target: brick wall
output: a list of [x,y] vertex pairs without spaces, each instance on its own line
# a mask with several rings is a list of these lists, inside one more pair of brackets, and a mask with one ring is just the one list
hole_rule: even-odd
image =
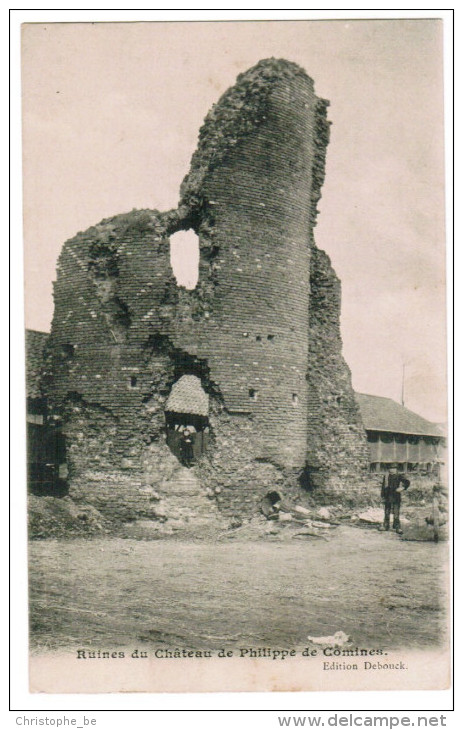
[[[209,317],[198,332],[190,339],[189,348],[199,343],[198,350],[207,358],[213,378],[219,385],[227,408],[232,411],[249,412],[253,420],[256,456],[270,458],[284,466],[304,466],[307,435],[307,389],[305,379],[307,364],[310,251],[308,233],[310,227],[315,99],[310,80],[298,76],[278,82],[267,99],[265,119],[258,126],[237,142],[218,166],[203,177],[203,204],[198,226],[202,254],[207,258],[212,243],[214,249],[213,266],[214,298]],[[201,233],[204,222],[208,222],[206,234]],[[210,273],[200,269],[201,278]]]
[[[197,468],[202,484],[215,490],[219,507],[227,513],[253,512],[268,488],[318,487],[338,477],[348,483],[362,478],[367,449],[347,367],[342,359],[339,327],[340,287],[325,255],[314,247],[313,232],[324,175],[325,149],[328,141],[327,102],[316,98],[311,79],[296,65],[271,59],[244,73],[207,116],[189,172],[182,185],[180,205],[175,212],[135,211],[108,219],[66,243],[60,255],[54,289],[55,311],[47,353],[45,389],[67,437],[72,491],[78,499],[91,494],[93,503],[115,516],[150,513],[144,487],[148,470],[152,486],[162,481],[162,455],[165,451],[164,406],[174,380],[186,373],[197,374],[210,398],[212,435],[210,449]],[[169,234],[192,226],[200,238],[199,282],[193,292],[177,287],[169,261]],[[154,448],[159,457],[156,469],[149,467]]]
[[308,366],[309,406],[308,410],[309,432],[307,456],[308,478],[311,487],[329,488],[330,482],[336,491],[340,489],[356,491],[366,478],[368,471],[368,449],[363,425],[352,387],[350,371],[342,356],[342,344],[340,328],[341,287],[327,254],[313,246],[312,253],[310,310],[310,340]]

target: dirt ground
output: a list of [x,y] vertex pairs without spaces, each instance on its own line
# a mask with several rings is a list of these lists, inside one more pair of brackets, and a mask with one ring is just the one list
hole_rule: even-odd
[[331,530],[328,539],[308,538],[286,542],[256,542],[234,541],[198,542],[158,540],[152,541],[107,537],[88,539],[50,539],[30,542],[30,602],[31,650],[36,651],[85,648],[107,650],[126,646],[207,649],[259,646],[300,648],[307,645],[307,636],[330,635],[340,630],[351,636],[351,646],[382,649],[436,647],[446,641],[448,543],[405,542],[395,534],[343,525]]

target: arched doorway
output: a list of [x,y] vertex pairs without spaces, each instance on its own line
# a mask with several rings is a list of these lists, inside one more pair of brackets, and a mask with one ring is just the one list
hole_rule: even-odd
[[166,429],[166,436],[167,444],[176,457],[186,466],[192,466],[206,449],[209,441],[209,399],[202,387],[200,379],[193,375],[184,375],[174,383],[165,407]]

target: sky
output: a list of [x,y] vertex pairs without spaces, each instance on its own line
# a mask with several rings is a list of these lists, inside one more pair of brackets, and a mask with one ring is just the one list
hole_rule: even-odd
[[[446,421],[445,227],[444,220],[442,29],[438,19],[408,20],[169,23],[107,23],[25,24],[22,31],[25,293],[26,326],[48,332],[53,314],[52,288],[57,258],[64,241],[106,217],[136,208],[166,210],[177,207],[180,183],[187,172],[200,126],[210,107],[235,80],[237,75],[264,58],[278,57],[299,63],[314,80],[317,95],[330,100],[331,139],[327,152],[326,174],[315,232],[317,245],[327,252],[342,283],[342,333],[345,357],[351,369],[355,390],[401,400],[403,370],[405,365],[405,405],[431,421]],[[179,279],[194,270],[194,247],[177,247],[176,272]]]

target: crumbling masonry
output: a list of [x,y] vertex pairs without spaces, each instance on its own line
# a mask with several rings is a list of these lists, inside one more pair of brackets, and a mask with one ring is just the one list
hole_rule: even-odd
[[[269,489],[294,494],[299,490],[347,489],[363,480],[368,458],[364,431],[353,393],[349,369],[342,358],[340,330],[340,284],[326,254],[316,248],[313,234],[324,175],[325,151],[329,139],[328,102],[315,96],[312,81],[296,64],[269,58],[242,74],[207,115],[189,171],[181,186],[179,207],[171,212],[140,210],[110,218],[65,243],[60,256],[54,288],[55,309],[48,350],[45,386],[51,408],[59,418],[66,441],[71,496],[91,502],[110,515],[123,518],[156,514],[156,499],[175,487],[175,472],[183,468],[166,443],[166,404],[174,384],[184,375],[195,375],[209,400],[208,443],[192,469],[202,494],[207,493],[224,514],[252,514]],[[194,291],[177,285],[171,266],[169,235],[192,228],[199,237],[199,279]]]

